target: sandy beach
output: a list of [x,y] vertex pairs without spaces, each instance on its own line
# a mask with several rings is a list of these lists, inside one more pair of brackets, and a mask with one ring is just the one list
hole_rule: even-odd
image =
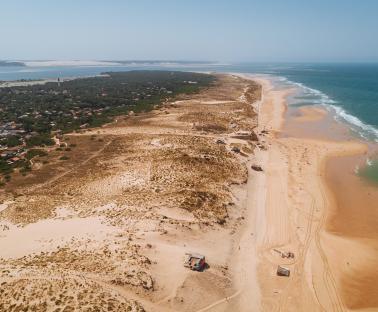
[[[7,190],[1,194],[0,225],[1,312],[32,307],[37,311],[77,311],[96,306],[105,311],[339,311],[357,310],[374,311],[377,306],[374,264],[376,260],[374,221],[362,228],[357,221],[343,228],[345,221],[353,219],[356,207],[351,205],[347,214],[343,214],[335,180],[345,167],[336,168],[332,161],[362,155],[368,150],[364,144],[354,141],[337,141],[321,136],[304,136],[301,129],[307,125],[323,124],[327,114],[319,108],[302,108],[287,126],[287,98],[294,89],[275,89],[269,80],[254,75],[218,75],[218,82],[212,87],[197,94],[178,98],[149,113],[119,118],[112,124],[85,132],[67,135],[66,139],[82,148],[75,152],[64,168],[51,161],[49,165],[35,170],[27,179],[14,179]],[[202,272],[189,271],[183,264],[186,252],[197,252],[206,256],[208,268]],[[290,277],[276,276],[278,265],[290,270]],[[371,231],[369,240],[362,234],[368,227]],[[290,252],[294,257],[282,257]]]
[[[319,128],[323,126],[327,113],[318,108],[306,107],[299,109],[298,117],[294,118],[296,125],[289,125],[290,135],[282,133],[282,121],[279,115],[284,114],[285,92],[270,91],[269,83],[263,82],[264,101],[259,118],[260,127],[272,129],[277,134],[268,138],[269,149],[260,153],[267,155],[261,157],[265,173],[265,194],[260,191],[258,196],[265,196],[265,203],[260,210],[265,229],[257,234],[258,267],[262,310],[267,311],[338,311],[357,310],[372,311],[377,309],[377,289],[374,265],[378,258],[376,251],[376,212],[374,208],[377,192],[375,187],[362,182],[354,173],[355,157],[367,153],[367,145],[354,141],[334,141],[335,134],[328,134],[328,139],[319,139],[319,133],[314,132],[303,136],[302,128],[304,123],[308,125],[317,121]],[[275,270],[278,264],[291,269],[291,277],[287,279],[275,276]],[[291,260],[281,258],[277,251],[292,251],[296,257]],[[340,126],[329,122],[327,122],[328,132]],[[272,117],[274,110],[277,110],[276,118]],[[343,135],[341,128],[339,138]]]

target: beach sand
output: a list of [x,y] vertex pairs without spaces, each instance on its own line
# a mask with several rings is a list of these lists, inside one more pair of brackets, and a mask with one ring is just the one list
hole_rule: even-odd
[[[335,275],[337,282],[337,287],[344,305],[345,309],[356,310],[378,310],[378,289],[376,264],[378,260],[377,245],[377,239],[378,235],[377,228],[378,213],[376,208],[378,200],[378,190],[377,185],[372,184],[355,174],[357,169],[366,163],[367,154],[376,151],[376,145],[370,142],[364,152],[357,155],[332,157],[328,159],[324,167],[324,181],[328,191],[328,199],[330,203],[328,207],[326,223],[324,229],[328,239],[324,241],[330,263],[335,269]],[[300,117],[289,120],[284,130],[289,129],[292,136],[303,137],[303,111],[309,116],[305,123],[307,130],[306,136],[313,138],[325,137],[334,141],[356,140],[354,136],[345,125],[335,122],[331,114],[319,107],[300,107]],[[321,114],[314,118],[314,111]]]
[[333,208],[330,212],[326,228],[328,232],[343,240],[343,243],[337,251],[339,260],[335,265],[340,266],[341,270],[340,283],[340,288],[344,301],[348,308],[356,310],[360,309],[373,310],[378,310],[378,272],[377,268],[378,258],[378,228],[377,224],[378,218],[378,212],[377,208],[378,198],[378,189],[376,185],[373,185],[355,175],[356,164],[362,161],[357,157],[342,157],[335,159],[331,159],[327,164],[326,170],[327,184],[332,191],[334,202]]
[[[367,152],[367,145],[356,141],[346,140],[347,134],[344,126],[335,123],[325,112],[318,108],[306,107],[300,109],[296,113],[288,112],[285,101],[289,90],[273,91],[269,81],[254,78],[263,85],[263,101],[260,108],[259,121],[259,130],[270,129],[270,134],[264,137],[269,147],[267,151],[255,151],[265,172],[265,177],[256,195],[260,204],[253,207],[257,210],[256,225],[260,229],[256,234],[255,246],[257,255],[257,269],[262,311],[346,311],[352,309],[376,310],[377,291],[375,262],[377,264],[376,243],[376,212],[373,208],[376,198],[376,189],[361,182],[347,167],[344,162]],[[290,278],[275,276],[278,264],[291,270]],[[282,258],[278,251],[295,253],[294,259]],[[243,311],[249,311],[245,305]],[[345,179],[345,171],[349,177]],[[341,178],[342,182],[336,180]]]
[[[184,96],[145,114],[120,118],[113,124],[67,137],[78,146],[64,166],[54,160],[44,167],[36,168],[28,178],[15,177],[1,194],[0,217],[1,276],[2,292],[0,310],[8,311],[12,307],[22,308],[34,306],[42,311],[71,310],[98,307],[115,311],[284,311],[347,311],[351,309],[364,309],[372,311],[376,308],[376,229],[375,225],[376,213],[369,205],[358,211],[360,200],[371,206],[376,199],[375,191],[365,185],[361,197],[353,195],[362,185],[349,169],[355,158],[367,152],[366,145],[350,140],[334,140],[346,137],[344,127],[332,124],[327,113],[318,108],[303,108],[293,114],[285,102],[294,89],[275,90],[270,81],[262,77],[232,74],[218,76],[218,84],[196,95]],[[193,272],[183,266],[186,251],[205,254],[209,267],[203,272]],[[290,269],[290,277],[276,276],[277,265]],[[293,252],[294,258],[281,257],[282,252]],[[329,129],[338,135],[329,137]],[[348,190],[349,198],[343,195],[344,190]]]

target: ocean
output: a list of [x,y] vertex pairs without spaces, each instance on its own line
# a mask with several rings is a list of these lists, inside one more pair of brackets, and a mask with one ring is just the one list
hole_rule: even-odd
[[[109,66],[102,64],[98,66],[56,66],[0,67],[0,80],[40,79],[44,78],[75,77],[93,76],[108,71],[125,71],[142,69],[200,71],[234,72],[260,74],[274,76],[276,81],[281,85],[292,85],[298,87],[299,92],[292,98],[289,104],[297,106],[306,105],[321,105],[333,112],[336,119],[342,122],[347,123],[354,134],[369,142],[378,143],[378,64],[365,63],[357,64],[319,64],[209,64],[203,63],[197,64],[183,63],[168,63],[115,65]],[[374,182],[378,183],[378,157],[373,157],[367,161],[365,168],[359,169],[359,174]]]

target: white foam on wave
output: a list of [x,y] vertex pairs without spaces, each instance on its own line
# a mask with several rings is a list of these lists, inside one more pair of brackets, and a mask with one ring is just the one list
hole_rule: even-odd
[[335,119],[339,121],[343,121],[350,125],[363,139],[370,140],[373,138],[374,142],[378,142],[378,129],[371,125],[366,124],[357,117],[348,113],[341,106],[337,105],[337,101],[334,100],[324,93],[319,90],[311,88],[307,86],[302,83],[296,82],[291,81],[285,77],[278,77],[278,81],[292,85],[298,87],[300,91],[304,93],[304,95],[309,95],[319,98],[317,99],[311,99],[312,103],[324,106],[327,110],[331,110],[335,115]]
[[311,88],[307,86],[302,83],[294,82],[291,83],[293,84],[305,91],[306,94],[309,94],[316,97],[319,97],[319,100],[315,103],[318,104],[336,104],[337,102],[329,97],[329,96],[319,90]]
[[284,83],[293,86],[297,87],[305,96],[309,96],[318,97],[318,100],[314,99],[310,100],[315,104],[333,104],[338,103],[332,99],[327,95],[319,90],[311,88],[307,86],[302,83],[296,82],[289,80],[287,77],[279,76],[275,79],[280,83]]
[[340,117],[345,121],[353,126],[358,128],[358,130],[362,130],[362,132],[358,131],[359,135],[363,138],[365,139],[369,139],[369,136],[373,136],[375,142],[378,142],[378,128],[377,130],[374,126],[367,124],[366,124],[357,117],[352,115],[348,113],[342,108],[339,106],[334,105],[330,105],[335,112],[336,114],[336,118]]

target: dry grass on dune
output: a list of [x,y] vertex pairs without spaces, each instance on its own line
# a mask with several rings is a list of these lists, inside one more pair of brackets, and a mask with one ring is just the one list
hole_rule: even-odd
[[[220,76],[214,86],[196,95],[182,96],[175,102],[150,113],[124,118],[114,124],[82,134],[67,135],[78,146],[71,151],[71,158],[64,163],[53,159],[48,165],[33,170],[26,183],[17,178],[13,182],[13,190],[1,195],[10,202],[8,207],[0,212],[0,221],[12,224],[9,231],[16,231],[22,238],[23,228],[16,228],[15,224],[23,225],[26,233],[32,223],[42,233],[41,250],[33,249],[33,254],[23,249],[22,243],[17,249],[17,255],[2,259],[0,265],[2,285],[0,307],[10,311],[20,311],[28,305],[36,311],[73,311],[86,308],[101,307],[95,311],[143,311],[143,307],[118,291],[124,289],[143,296],[162,286],[160,280],[156,280],[151,268],[152,261],[144,255],[147,248],[143,243],[145,235],[153,233],[164,235],[168,226],[175,226],[193,230],[195,225],[226,226],[229,219],[229,208],[235,201],[231,186],[246,183],[248,173],[242,156],[252,153],[255,143],[250,140],[231,138],[240,131],[253,133],[256,115],[248,102],[239,98],[242,93],[251,100],[259,98],[259,86],[253,82],[228,76]],[[72,220],[83,220],[83,236],[75,235],[75,231],[67,228]],[[62,229],[57,235],[57,239],[49,237],[48,222],[57,222]],[[187,219],[171,216],[162,215],[161,209],[176,211],[188,214]],[[93,217],[103,226],[104,232],[89,227]],[[231,151],[232,144],[240,146],[242,152],[238,154]],[[214,279],[228,280],[214,271]],[[218,144],[220,138],[226,144]]]

